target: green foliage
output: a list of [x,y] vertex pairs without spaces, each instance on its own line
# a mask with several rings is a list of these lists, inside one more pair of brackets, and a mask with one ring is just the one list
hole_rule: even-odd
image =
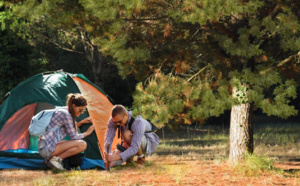
[[[204,81],[200,79],[192,80],[191,82],[179,77],[171,75],[165,75],[158,73],[149,79],[149,81],[144,87],[141,82],[137,86],[133,104],[135,108],[134,112],[142,115],[154,123],[158,122],[161,127],[166,124],[170,124],[174,129],[179,124],[189,124],[197,122],[203,123],[208,118],[222,114],[225,110],[229,110],[233,104],[252,103],[258,108],[269,115],[273,115],[284,118],[299,113],[290,103],[291,99],[296,98],[296,86],[295,81],[289,80],[284,81],[280,78],[280,74],[275,71],[265,74],[252,73],[250,69],[245,69],[241,72],[234,71],[229,74],[231,80],[227,81],[220,79],[213,79],[209,81]],[[231,93],[229,87],[235,87],[234,95]]]
[[228,85],[224,82],[219,82],[219,90],[215,86],[215,90],[211,89],[207,82],[204,82],[197,80],[190,82],[185,80],[185,79],[170,75],[167,76],[160,73],[158,73],[149,80],[146,88],[141,83],[137,85],[136,91],[134,95],[134,102],[133,104],[135,108],[134,113],[141,114],[146,118],[151,120],[154,123],[161,127],[168,123],[175,129],[180,124],[190,124],[196,122],[202,122],[206,119],[212,116],[218,116],[231,107],[231,103],[230,94],[228,90]]
[[13,15],[9,9],[2,4],[0,4],[0,24],[1,28],[0,33],[0,67],[0,102],[2,102],[2,99],[6,93],[19,83],[19,82],[36,73],[45,66],[45,61],[36,54],[34,50],[27,41],[17,35],[14,31],[10,29],[11,25],[15,24],[20,20],[13,16]]
[[245,69],[241,72],[243,73],[233,72],[230,73],[230,77],[232,77],[231,85],[237,89],[237,90],[233,96],[237,98],[238,103],[246,103],[244,102],[253,103],[257,108],[261,108],[263,112],[268,114],[284,118],[294,115],[298,114],[298,111],[292,106],[290,104],[291,99],[295,99],[297,94],[296,89],[297,87],[295,81],[291,80],[283,80],[278,72],[274,71],[270,72],[266,74],[262,74],[252,73],[250,69]]
[[291,100],[287,98],[296,98],[297,93],[296,92],[296,86],[294,81],[287,81],[284,83],[282,83],[278,85],[274,88],[273,95],[273,100],[267,99],[262,100],[259,104],[260,107],[261,105],[262,110],[269,115],[273,115],[278,116],[284,118],[286,118],[292,115],[296,115],[298,112],[294,107],[289,105],[290,101]]
[[[159,120],[161,126],[168,123],[173,126],[179,123],[189,124],[193,122],[201,122],[211,116],[218,116],[233,105],[247,102],[252,104],[269,114],[286,118],[297,113],[295,109],[290,104],[291,99],[295,97],[296,82],[300,81],[293,75],[300,71],[299,65],[294,58],[278,68],[273,68],[289,56],[298,53],[300,45],[299,30],[299,14],[300,4],[296,1],[236,0],[229,1],[219,0],[204,0],[200,1],[192,0],[169,0],[125,1],[105,0],[101,1],[87,0],[72,1],[68,0],[42,1],[25,0],[13,7],[15,13],[31,21],[47,25],[46,29],[51,27],[56,36],[55,30],[60,30],[68,32],[57,39],[61,43],[76,47],[81,46],[77,43],[81,36],[89,36],[90,44],[97,46],[104,55],[113,57],[123,78],[132,73],[141,82],[137,87],[134,104],[138,113],[142,113],[145,117],[154,121]],[[289,67],[294,73],[281,73]],[[69,38],[77,36],[74,40]]]
[[250,154],[244,156],[242,161],[237,165],[236,165],[234,169],[238,172],[243,174],[244,175],[250,176],[259,175],[267,171],[271,171],[275,170],[274,165],[273,166],[274,161],[271,159],[267,157],[254,155],[255,154]]

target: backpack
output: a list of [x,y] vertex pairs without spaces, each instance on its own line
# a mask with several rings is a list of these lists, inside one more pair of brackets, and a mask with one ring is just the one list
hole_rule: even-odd
[[[155,132],[159,129],[151,122],[149,121],[151,120],[147,120],[151,125],[151,131],[147,131],[144,133],[150,133]],[[135,120],[135,119],[132,115],[131,118],[128,124],[128,130],[131,130],[132,125]],[[121,130],[120,126],[119,125],[117,126],[118,132],[118,138],[120,138]]]
[[[151,131],[147,131],[144,133],[149,133],[156,132],[157,129],[158,131],[158,128],[151,122],[149,121],[151,120],[147,120],[151,125]],[[129,122],[129,124],[128,129],[131,130],[132,125],[135,119],[133,116],[132,116]]]
[[67,169],[78,169],[82,164],[82,157],[81,159],[82,153],[81,153],[65,158],[63,161],[64,168],[65,166],[66,168]]
[[[30,124],[28,129],[31,136],[40,136],[47,132],[58,130],[61,127],[57,127],[51,128],[52,129],[46,131],[46,127],[48,126],[53,115],[57,110],[61,108],[62,107],[57,107],[54,109],[44,110],[39,112],[39,113],[34,116],[33,117]],[[58,137],[60,136],[58,132]]]

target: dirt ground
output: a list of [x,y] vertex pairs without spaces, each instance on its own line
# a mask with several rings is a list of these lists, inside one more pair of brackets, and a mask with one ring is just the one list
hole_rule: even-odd
[[67,171],[56,173],[52,170],[37,171],[29,170],[0,170],[0,185],[10,185],[8,186],[17,185],[75,185],[227,185],[300,185],[300,162],[290,162],[276,163],[275,166],[279,170],[275,171],[271,171],[255,173],[247,173],[236,170],[225,162],[219,162],[207,160],[184,159],[181,157],[168,156],[162,157],[155,156],[147,158],[149,162],[143,167],[139,167],[135,165],[124,165],[118,168],[114,168],[110,171],[100,170]]

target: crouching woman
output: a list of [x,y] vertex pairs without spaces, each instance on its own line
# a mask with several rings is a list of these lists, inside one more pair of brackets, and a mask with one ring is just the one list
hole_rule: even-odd
[[[87,104],[86,98],[80,94],[69,94],[67,97],[67,107],[62,107],[57,110],[53,115],[48,126],[47,125],[46,131],[50,131],[45,133],[40,138],[38,142],[38,149],[40,154],[46,161],[48,167],[52,168],[56,168],[60,170],[65,170],[62,164],[62,160],[66,158],[77,154],[84,151],[87,147],[86,142],[81,139],[91,134],[94,130],[94,125],[90,126],[86,132],[80,134],[76,131],[78,127],[85,123],[92,123],[92,119],[88,117],[77,123],[76,124],[75,118],[80,116],[86,110]],[[68,133],[70,140],[66,141],[62,140]],[[56,130],[51,131],[52,128],[60,128]]]

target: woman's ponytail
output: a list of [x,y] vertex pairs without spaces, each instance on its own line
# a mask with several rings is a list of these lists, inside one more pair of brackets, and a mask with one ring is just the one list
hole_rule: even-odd
[[67,95],[67,105],[69,112],[71,115],[73,120],[73,124],[76,131],[77,131],[77,127],[75,119],[75,111],[73,107],[73,104],[75,104],[75,106],[86,106],[87,104],[86,98],[81,94],[72,94],[72,93]]

